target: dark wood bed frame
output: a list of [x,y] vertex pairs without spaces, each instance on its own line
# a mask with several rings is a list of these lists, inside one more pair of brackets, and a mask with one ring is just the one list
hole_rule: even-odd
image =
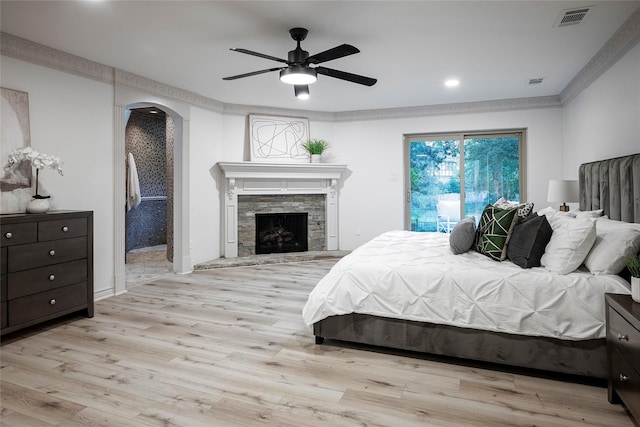
[[[325,338],[330,339],[460,358],[539,370],[604,379],[607,375],[606,338],[570,341],[553,338],[527,336],[487,331],[352,313],[347,315],[331,316],[314,324],[313,329],[317,344],[321,344]],[[580,199],[580,210],[604,209],[604,213],[612,219],[640,223],[640,153],[628,156],[582,164],[579,169]]]

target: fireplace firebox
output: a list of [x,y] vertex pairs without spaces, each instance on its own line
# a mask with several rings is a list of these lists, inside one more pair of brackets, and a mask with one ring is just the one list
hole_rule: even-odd
[[308,250],[308,213],[255,213],[256,229],[255,250],[255,254],[283,253],[290,252],[304,252]]

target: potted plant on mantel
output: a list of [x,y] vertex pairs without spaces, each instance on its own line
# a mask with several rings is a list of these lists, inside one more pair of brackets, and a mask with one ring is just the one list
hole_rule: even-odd
[[632,299],[636,302],[640,302],[640,255],[632,256],[627,258],[625,262],[628,269],[631,274],[631,283]]
[[321,156],[323,152],[329,148],[329,145],[327,141],[320,139],[310,139],[301,145],[303,149],[305,149],[310,155],[310,162],[315,163],[321,162]]

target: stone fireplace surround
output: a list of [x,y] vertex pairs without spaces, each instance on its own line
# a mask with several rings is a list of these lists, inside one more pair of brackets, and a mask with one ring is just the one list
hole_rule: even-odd
[[338,249],[338,183],[347,165],[340,165],[324,163],[297,163],[283,164],[252,162],[218,162],[218,167],[222,170],[224,178],[224,186],[222,216],[224,229],[222,246],[224,258],[238,258],[238,195],[285,195],[320,194],[325,196],[325,248],[330,251]]
[[279,213],[283,214],[294,213],[307,213],[307,251],[324,251],[326,242],[325,221],[326,216],[325,199],[324,194],[301,194],[273,195],[238,195],[238,257],[256,255],[256,214],[270,214]]

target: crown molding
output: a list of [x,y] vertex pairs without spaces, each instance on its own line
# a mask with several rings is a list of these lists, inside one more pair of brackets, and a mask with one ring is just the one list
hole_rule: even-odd
[[284,109],[280,108],[263,106],[256,106],[237,104],[224,104],[223,114],[228,115],[233,115],[246,116],[250,114],[275,115],[297,117],[305,117],[311,120],[330,122],[336,121],[336,113],[319,111],[307,110]]
[[490,112],[513,110],[548,108],[561,107],[560,98],[556,95],[551,96],[519,98],[485,101],[445,104],[405,107],[385,109],[350,111],[337,113],[334,121],[339,122],[366,120],[397,119],[401,118],[418,117],[440,115],[449,115]]
[[586,65],[579,72],[560,93],[560,99],[563,105],[567,104],[605,72],[631,49],[640,42],[640,6],[625,22]]
[[224,109],[224,104],[216,100],[182,89],[156,81],[140,75],[115,68],[114,75],[115,84],[126,86],[155,95],[169,98],[187,103],[196,106],[222,113]]
[[4,32],[0,32],[0,55],[10,57],[83,77],[110,84],[123,85],[156,95],[166,97],[222,113],[225,104],[220,102],[183,89],[172,86],[132,73],[102,64],[39,44]]
[[65,72],[99,81],[105,83],[114,84],[114,68],[77,56],[17,37],[4,32],[0,32],[0,54],[6,56]]

